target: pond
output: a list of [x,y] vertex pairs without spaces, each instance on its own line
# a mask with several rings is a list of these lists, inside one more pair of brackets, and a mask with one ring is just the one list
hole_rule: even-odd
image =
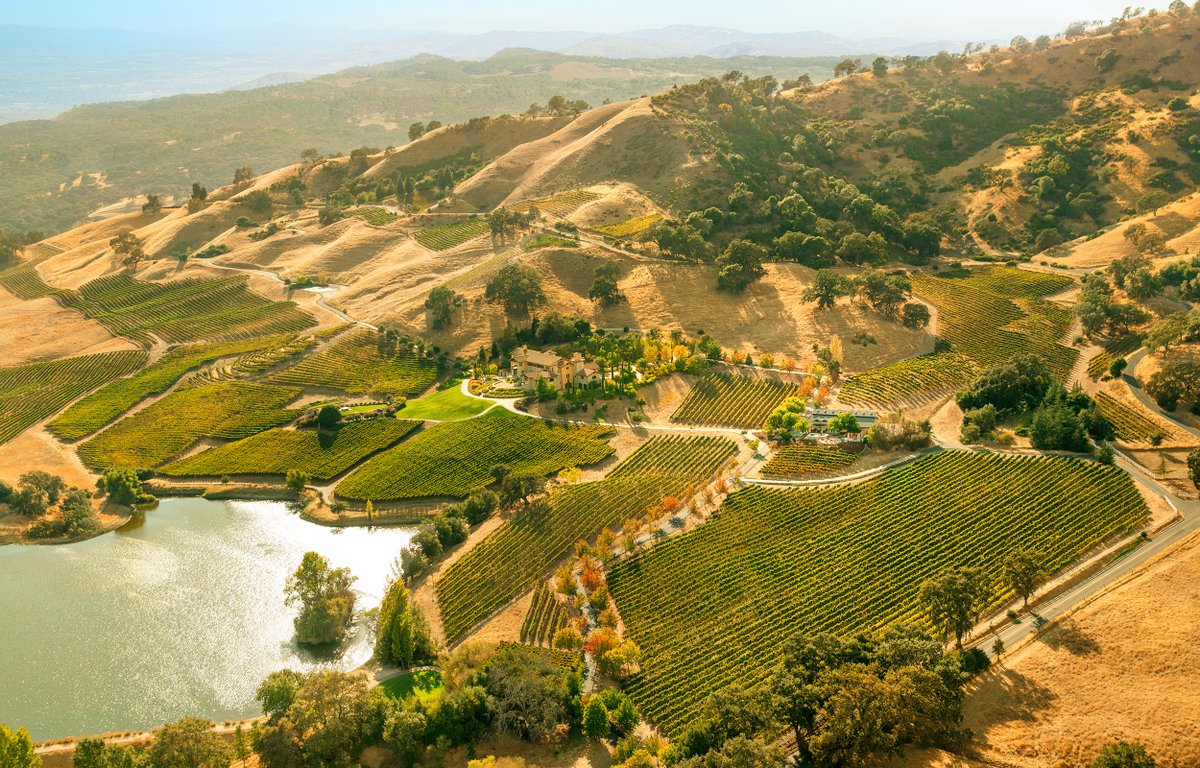
[[372,654],[365,620],[341,647],[316,655],[294,643],[292,620],[297,610],[284,604],[283,584],[307,550],[321,553],[336,567],[348,566],[357,578],[358,613],[378,605],[393,561],[415,531],[411,528],[327,528],[303,521],[282,502],[166,499],[120,530],[85,542],[60,546],[0,546],[0,665],[0,720],[13,727],[24,725],[35,739],[148,728],[191,714],[220,721],[261,714],[253,695],[258,684],[269,672],[284,668],[311,669],[330,665],[345,669],[362,665]]

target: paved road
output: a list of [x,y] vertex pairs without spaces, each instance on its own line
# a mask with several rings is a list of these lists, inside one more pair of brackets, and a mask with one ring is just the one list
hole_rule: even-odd
[[1153,413],[1157,414],[1183,430],[1195,436],[1200,437],[1200,431],[1176,419],[1169,413],[1160,408],[1156,402],[1146,394],[1142,387],[1142,381],[1135,375],[1138,365],[1148,352],[1145,348],[1141,348],[1127,357],[1127,366],[1123,374],[1124,380],[1136,398]]

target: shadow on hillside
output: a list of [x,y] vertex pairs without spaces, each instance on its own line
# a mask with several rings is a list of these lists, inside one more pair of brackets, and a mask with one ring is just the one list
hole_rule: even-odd
[[1073,655],[1080,656],[1085,656],[1099,653],[1101,649],[1095,639],[1085,633],[1073,619],[1066,619],[1042,634],[1039,639],[1050,648],[1057,650],[1065,650]]

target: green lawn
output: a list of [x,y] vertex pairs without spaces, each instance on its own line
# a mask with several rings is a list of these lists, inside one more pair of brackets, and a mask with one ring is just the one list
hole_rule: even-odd
[[449,421],[463,419],[478,415],[491,407],[492,403],[464,395],[456,385],[447,389],[410,401],[396,416],[407,419]]
[[444,689],[444,684],[440,671],[435,669],[428,669],[412,672],[408,672],[381,682],[380,687],[388,697],[396,699],[404,699],[415,695],[421,702],[427,702],[441,695]]

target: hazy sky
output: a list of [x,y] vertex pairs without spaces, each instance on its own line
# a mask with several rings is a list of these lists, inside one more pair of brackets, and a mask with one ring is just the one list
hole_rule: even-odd
[[136,29],[168,32],[259,27],[281,22],[320,27],[430,29],[469,32],[496,30],[574,30],[616,32],[678,24],[721,26],[756,32],[824,31],[846,37],[893,36],[911,38],[1005,39],[1013,35],[1059,31],[1073,20],[1109,18],[1119,13],[1126,0],[859,0],[852,2],[801,0],[462,0],[356,0],[347,3],[324,0],[203,0],[197,3],[136,0],[0,0],[0,23],[51,27]]

